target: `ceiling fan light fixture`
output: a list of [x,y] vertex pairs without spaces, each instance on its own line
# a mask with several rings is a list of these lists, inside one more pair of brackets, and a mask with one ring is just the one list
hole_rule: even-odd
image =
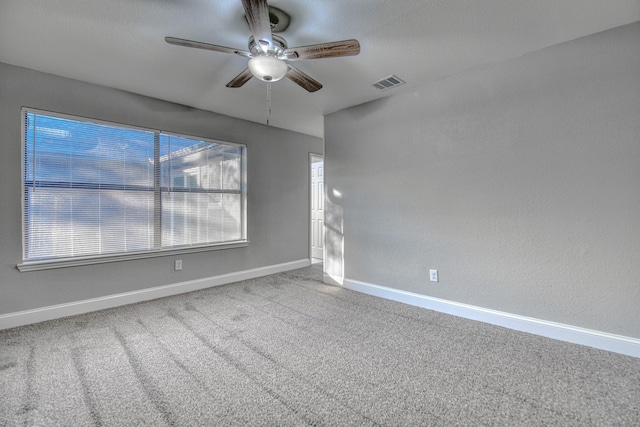
[[250,59],[248,63],[248,67],[254,77],[266,82],[274,82],[282,79],[286,74],[288,70],[287,64],[283,61],[273,56],[265,55],[261,55]]
[[208,43],[173,37],[165,37],[166,42],[173,45],[202,49],[238,55],[249,59],[247,68],[227,83],[226,87],[238,89],[254,77],[265,82],[275,82],[281,80],[285,76],[294,83],[311,93],[320,90],[323,85],[286,61],[297,61],[311,59],[350,56],[360,54],[360,45],[357,40],[351,39],[289,48],[285,39],[273,33],[283,31],[288,27],[290,16],[278,9],[269,6],[266,0],[242,0],[242,4],[249,27],[252,33],[248,41],[248,50],[237,49]]

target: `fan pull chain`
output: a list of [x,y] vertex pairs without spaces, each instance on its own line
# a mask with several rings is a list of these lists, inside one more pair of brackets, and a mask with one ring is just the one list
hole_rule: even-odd
[[267,116],[267,120],[266,124],[269,125],[270,123],[269,124],[271,113],[271,84],[269,81],[267,84],[267,110],[268,114]]

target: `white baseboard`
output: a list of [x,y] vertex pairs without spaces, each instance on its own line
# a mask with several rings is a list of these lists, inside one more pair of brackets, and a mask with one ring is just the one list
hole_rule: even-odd
[[296,261],[263,267],[189,281],[135,291],[45,307],[0,315],[0,330],[76,315],[99,310],[121,306],[189,292],[240,281],[305,267],[310,265],[310,259],[304,259]]
[[640,339],[607,333],[509,313],[446,300],[372,284],[355,280],[345,279],[343,284],[339,284],[325,273],[324,282],[374,296],[465,318],[479,321],[541,336],[636,357],[640,357]]

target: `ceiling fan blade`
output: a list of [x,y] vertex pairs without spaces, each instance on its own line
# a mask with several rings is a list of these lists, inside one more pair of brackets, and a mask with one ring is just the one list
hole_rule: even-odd
[[228,83],[227,82],[226,87],[233,88],[237,88],[242,86],[252,78],[252,74],[248,68],[247,68],[238,75]]
[[165,37],[165,41],[170,44],[174,45],[208,50],[226,53],[230,53],[235,54],[246,57],[250,57],[251,55],[249,52],[241,50],[217,45],[201,42],[178,38],[172,37]]
[[288,71],[286,77],[288,78],[309,92],[313,92],[317,91],[323,87],[320,83],[298,69],[288,64]]
[[332,57],[351,56],[360,54],[360,45],[358,41],[354,39],[350,39],[348,40],[338,41],[285,49],[282,55],[287,60],[291,61],[312,59]]
[[242,2],[249,25],[255,40],[261,46],[265,47],[270,51],[273,47],[273,41],[269,14],[268,5],[266,0],[242,0]]

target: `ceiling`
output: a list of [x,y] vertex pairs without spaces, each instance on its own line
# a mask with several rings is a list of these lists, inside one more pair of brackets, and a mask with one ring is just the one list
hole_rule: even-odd
[[[11,64],[191,106],[261,123],[269,121],[270,125],[322,137],[324,115],[385,96],[411,91],[417,87],[488,64],[497,63],[550,46],[640,20],[640,0],[272,0],[268,3],[285,11],[292,17],[290,27],[280,34],[291,47],[355,38],[361,42],[361,52],[358,56],[297,61],[296,66],[325,86],[319,92],[309,93],[288,79],[271,84],[271,115],[267,107],[267,84],[254,78],[240,88],[228,88],[224,85],[246,67],[247,59],[236,55],[168,45],[163,39],[167,35],[246,50],[250,32],[240,0],[0,0],[0,62]],[[393,74],[407,81],[405,85],[386,91],[377,90],[370,83]]]

